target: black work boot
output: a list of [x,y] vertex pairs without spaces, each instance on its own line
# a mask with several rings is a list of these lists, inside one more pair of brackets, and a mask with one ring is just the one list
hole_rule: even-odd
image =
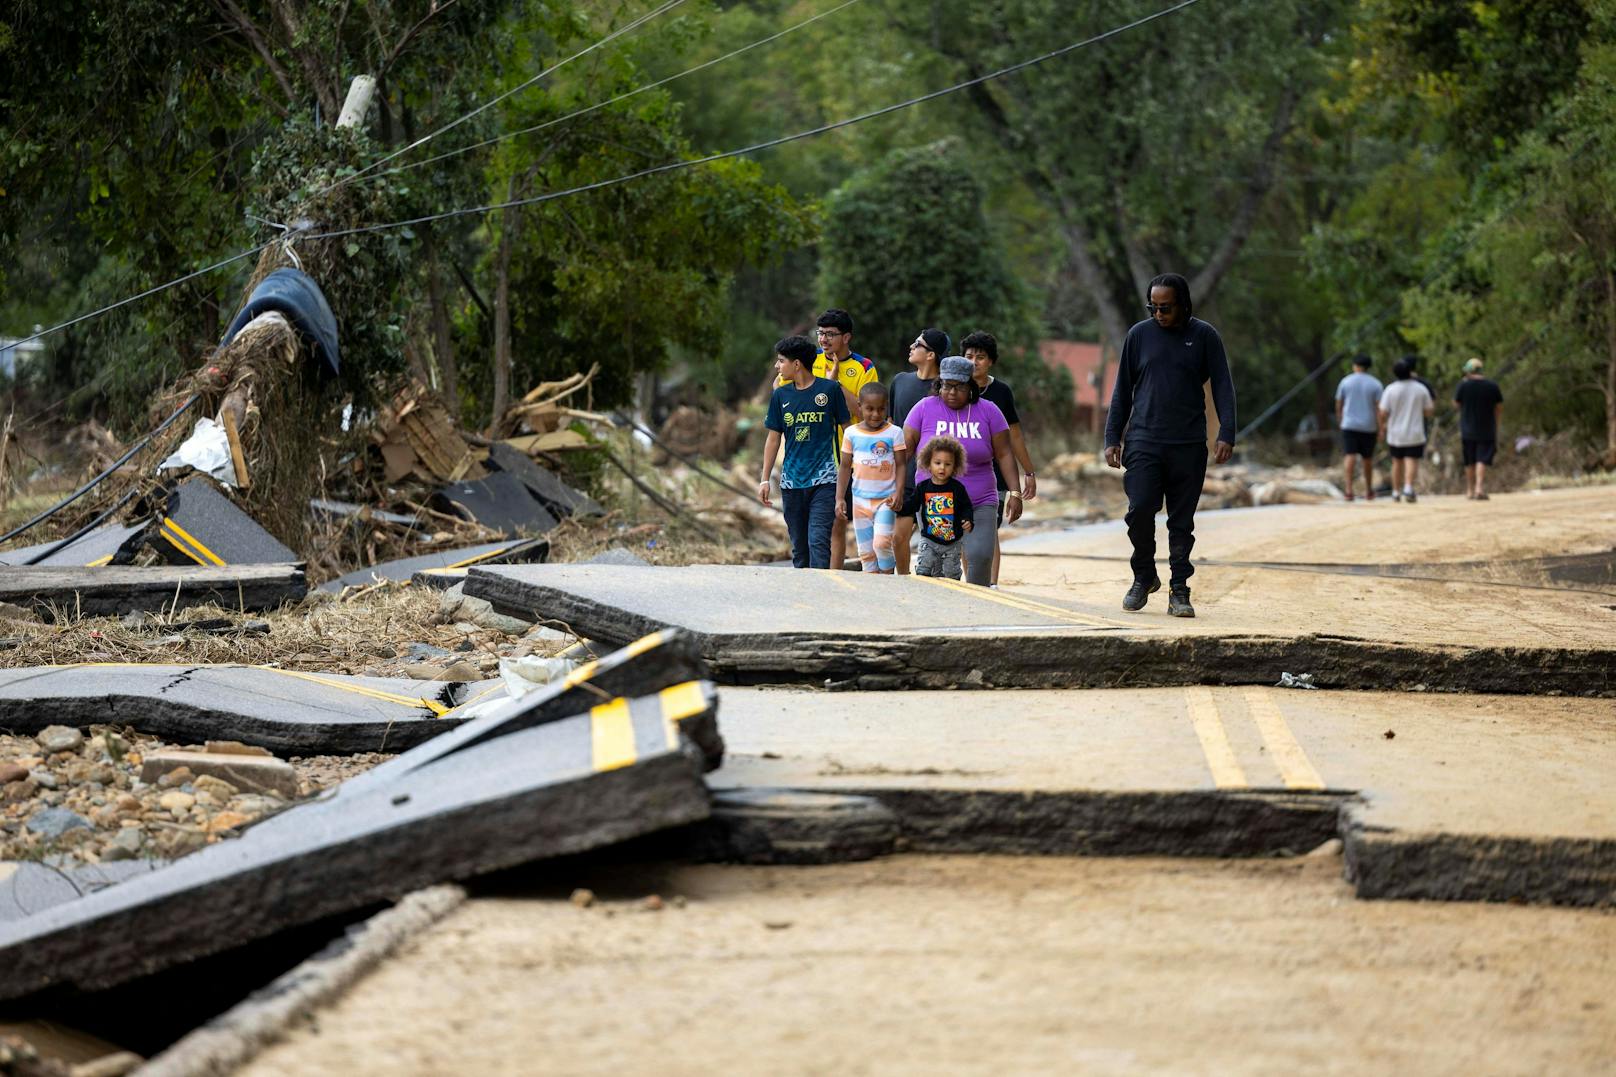
[[1141,610],[1146,604],[1149,594],[1156,592],[1162,587],[1159,577],[1154,577],[1149,581],[1136,579],[1124,597],[1122,607],[1125,611],[1134,612]]
[[1170,588],[1168,602],[1168,612],[1170,616],[1192,618],[1196,616],[1194,608],[1190,601],[1190,592],[1187,585],[1174,585]]

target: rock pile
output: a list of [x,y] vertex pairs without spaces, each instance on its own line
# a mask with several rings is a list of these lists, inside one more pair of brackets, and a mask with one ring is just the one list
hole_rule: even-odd
[[[241,788],[221,778],[181,764],[141,778],[148,760],[172,756],[172,748],[157,739],[108,726],[91,726],[88,735],[76,728],[52,725],[34,737],[0,736],[0,860],[40,860],[62,868],[137,858],[175,859],[227,837],[250,822],[288,806],[289,797]],[[373,766],[389,756],[374,753],[355,757],[314,757],[292,761],[299,794],[305,795]]]

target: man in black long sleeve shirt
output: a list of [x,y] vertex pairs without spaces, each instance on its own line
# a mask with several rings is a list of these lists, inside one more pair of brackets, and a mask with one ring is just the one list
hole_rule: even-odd
[[1105,433],[1105,460],[1110,467],[1126,467],[1124,483],[1130,502],[1125,519],[1134,553],[1131,559],[1134,581],[1123,601],[1123,609],[1138,612],[1161,583],[1155,568],[1155,515],[1166,501],[1170,570],[1169,615],[1194,617],[1187,582],[1194,570],[1189,558],[1194,545],[1193,518],[1204,481],[1208,455],[1203,387],[1209,380],[1220,424],[1214,458],[1221,465],[1231,457],[1235,435],[1235,393],[1222,340],[1213,326],[1193,316],[1188,282],[1178,274],[1164,274],[1151,281],[1147,308],[1152,316],[1132,327],[1124,341]]

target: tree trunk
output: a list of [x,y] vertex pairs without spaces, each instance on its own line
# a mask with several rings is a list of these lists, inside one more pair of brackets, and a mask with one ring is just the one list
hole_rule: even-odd
[[[509,301],[509,270],[514,233],[518,225],[519,209],[509,208],[501,212],[501,231],[496,258],[496,280],[494,341],[493,396],[488,433],[489,438],[499,437],[501,421],[508,406],[511,369],[510,312]],[[514,199],[515,179],[508,187],[508,200]]]
[[1605,275],[1608,308],[1607,325],[1607,364],[1604,391],[1606,408],[1607,442],[1603,464],[1607,468],[1616,468],[1616,274],[1607,267]]
[[439,381],[438,388],[448,405],[451,414],[458,416],[460,407],[456,359],[453,348],[445,289],[433,226],[429,224],[423,228],[423,235],[427,266],[427,279],[434,358]]

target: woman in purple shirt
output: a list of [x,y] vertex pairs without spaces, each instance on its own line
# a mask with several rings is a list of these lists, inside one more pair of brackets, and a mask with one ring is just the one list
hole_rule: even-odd
[[[990,585],[996,532],[995,517],[998,495],[992,464],[996,459],[1010,489],[1020,489],[1020,473],[1011,448],[1007,422],[996,404],[980,398],[980,388],[973,382],[973,363],[959,355],[942,358],[935,393],[916,404],[903,422],[908,449],[912,455],[934,436],[943,435],[957,439],[966,450],[967,464],[960,478],[971,498],[976,524],[961,541],[968,583]],[[1005,516],[1006,523],[1014,522],[1021,515],[1020,499],[1010,499]]]

